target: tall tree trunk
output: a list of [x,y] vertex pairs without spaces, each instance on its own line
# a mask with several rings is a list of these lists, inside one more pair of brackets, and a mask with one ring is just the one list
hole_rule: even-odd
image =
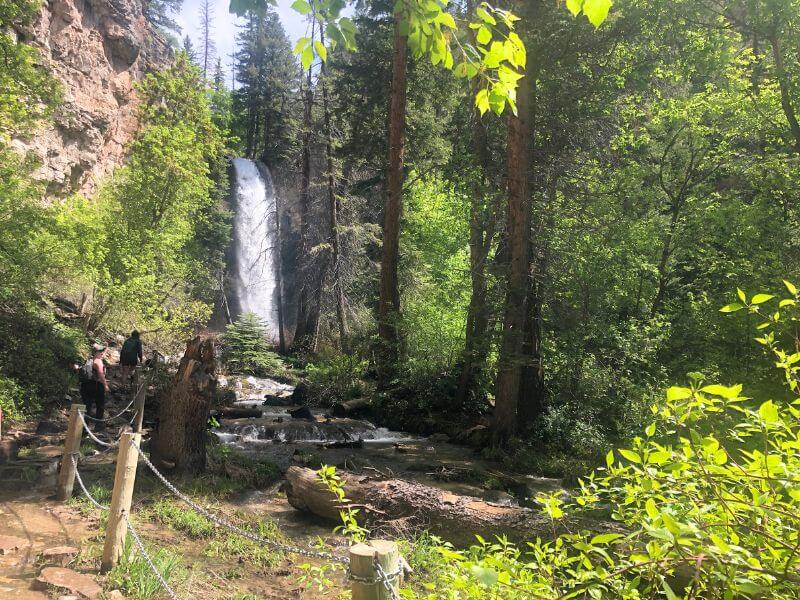
[[400,310],[400,299],[398,277],[398,262],[403,179],[406,118],[408,39],[400,30],[400,16],[396,14],[394,26],[394,41],[392,69],[391,96],[388,125],[388,156],[387,193],[384,215],[378,314],[378,327],[380,342],[378,353],[378,373],[381,384],[386,385],[393,376],[399,356],[399,343],[398,322]]
[[530,208],[529,172],[530,160],[532,89],[528,76],[520,81],[517,102],[518,116],[509,115],[507,150],[507,231],[509,258],[504,323],[498,365],[493,423],[493,445],[503,446],[516,431],[525,323],[527,311],[527,299],[529,268]]
[[542,343],[542,286],[547,274],[548,248],[544,246],[542,234],[546,228],[551,229],[553,225],[553,213],[557,190],[557,178],[553,177],[547,188],[546,204],[542,207],[540,225],[534,233],[532,241],[533,256],[529,281],[527,314],[524,331],[523,354],[526,358],[522,368],[518,413],[520,430],[529,429],[542,416],[545,406],[544,367],[541,349]]
[[672,253],[672,245],[677,229],[682,201],[673,201],[670,223],[667,233],[663,243],[661,255],[658,268],[658,285],[651,309],[651,317],[655,317],[662,308],[666,293],[666,288],[669,274],[668,269],[669,263],[669,259]]
[[[309,240],[309,227],[311,196],[310,188],[311,174],[312,109],[313,103],[312,72],[310,67],[306,74],[306,87],[304,95],[304,105],[300,205],[300,243],[299,258],[301,266],[301,273],[300,278],[301,284],[298,297],[296,327],[293,345],[296,349],[308,350],[314,343],[314,338],[316,331],[316,325],[313,321],[314,307],[313,307],[315,291],[313,286],[312,269],[312,259],[310,255]],[[312,28],[312,41],[315,34]]]
[[[327,189],[329,221],[329,243],[331,247],[331,258],[329,267],[332,280],[332,288],[336,310],[341,350],[345,353],[349,353],[349,334],[345,306],[344,292],[341,281],[340,260],[340,238],[338,226],[338,219],[339,207],[336,195],[336,176],[333,149],[333,137],[328,90],[327,65],[324,61],[321,68],[322,82],[323,117],[326,137]],[[324,32],[321,32],[321,41],[324,45]]]
[[790,85],[786,71],[784,58],[777,24],[774,24],[770,33],[770,41],[775,68],[776,75],[779,85],[782,109],[789,124],[790,130],[794,140],[794,148],[796,152],[800,153],[800,125],[791,97]]
[[[473,160],[478,174],[473,187],[470,205],[470,264],[471,294],[468,308],[464,348],[455,399],[455,406],[460,407],[464,406],[477,376],[485,364],[489,349],[488,328],[489,321],[488,290],[486,271],[486,263],[494,236],[495,210],[493,206],[483,206],[486,195],[486,172],[488,165],[486,131],[479,112],[476,108],[472,114],[472,133],[471,137]],[[469,0],[466,12],[471,15],[474,10],[474,0]],[[478,82],[473,87],[473,92],[477,93]]]
[[159,417],[158,426],[153,436],[152,453],[154,461],[160,465],[181,473],[197,473],[204,470],[206,463],[205,443],[207,426],[212,398],[216,388],[214,345],[210,338],[195,337],[188,344],[174,380],[159,405]]

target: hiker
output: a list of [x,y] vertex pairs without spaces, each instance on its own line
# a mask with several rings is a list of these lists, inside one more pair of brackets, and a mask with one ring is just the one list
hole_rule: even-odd
[[[80,387],[81,399],[86,408],[86,414],[98,420],[103,418],[105,399],[105,394],[110,390],[105,375],[105,365],[103,361],[106,349],[102,344],[93,344],[92,349],[92,355],[79,370]],[[93,405],[95,409],[94,415],[90,415]],[[103,424],[99,423],[99,429]]]
[[127,340],[123,343],[120,353],[120,361],[122,381],[125,386],[129,384],[134,370],[139,363],[143,362],[143,350],[139,332],[135,329]]

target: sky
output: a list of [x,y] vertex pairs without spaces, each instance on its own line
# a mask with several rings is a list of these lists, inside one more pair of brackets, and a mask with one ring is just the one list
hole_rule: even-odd
[[[235,37],[238,30],[236,25],[240,20],[228,11],[229,0],[211,0],[213,10],[214,24],[213,31],[217,54],[222,58],[223,68],[226,73],[226,80],[230,86],[231,53],[234,51]],[[200,32],[200,7],[203,0],[184,0],[181,11],[175,19],[181,27],[180,39],[188,34],[194,43],[195,47],[199,49]],[[277,0],[277,12],[292,44],[299,38],[304,36],[306,31],[306,19],[291,9],[292,0]]]

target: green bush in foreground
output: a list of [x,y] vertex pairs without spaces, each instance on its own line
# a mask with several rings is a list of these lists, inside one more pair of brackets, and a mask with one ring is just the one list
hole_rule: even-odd
[[[569,511],[557,495],[540,497],[555,529],[569,532],[551,540],[538,539],[521,548],[501,541],[495,543],[483,542],[463,552],[441,544],[427,567],[430,582],[420,594],[408,590],[406,597],[461,599],[471,598],[546,599],[587,598],[662,598],[671,599],[800,598],[800,386],[798,382],[800,352],[795,352],[794,329],[799,291],[787,282],[791,297],[780,300],[778,311],[761,309],[775,298],[762,293],[749,300],[740,292],[741,302],[722,309],[727,313],[746,308],[754,315],[770,314],[759,327],[765,333],[757,340],[771,351],[792,395],[784,400],[755,400],[742,395],[743,387],[706,384],[701,373],[690,373],[690,386],[668,388],[665,401],[652,409],[654,420],[631,447],[607,454],[605,467],[585,480]],[[605,533],[576,532],[570,513],[597,509],[610,510],[617,527]]]

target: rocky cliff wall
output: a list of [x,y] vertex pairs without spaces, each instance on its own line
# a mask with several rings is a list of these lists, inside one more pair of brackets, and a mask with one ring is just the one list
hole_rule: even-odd
[[64,99],[49,127],[28,139],[15,141],[20,150],[33,150],[42,160],[42,168],[36,176],[48,182],[48,195],[64,194],[73,191],[89,193],[123,160],[125,147],[132,139],[137,129],[135,83],[151,70],[162,68],[171,60],[172,52],[167,42],[151,28],[143,14],[141,0],[46,0],[35,24],[28,30],[18,32],[21,40],[40,48],[44,61],[63,86]]

